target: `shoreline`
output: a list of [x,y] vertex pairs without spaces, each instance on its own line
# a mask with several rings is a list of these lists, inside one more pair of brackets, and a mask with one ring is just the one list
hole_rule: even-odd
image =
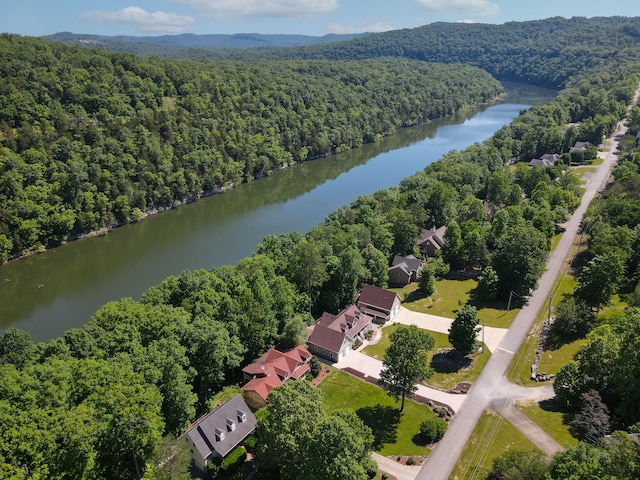
[[[182,200],[174,200],[173,205],[154,206],[144,212],[139,216],[126,222],[112,224],[87,232],[71,234],[64,240],[58,243],[47,246],[40,246],[31,250],[23,251],[16,255],[10,257],[4,262],[0,263],[0,267],[47,251],[72,242],[104,236],[113,230],[131,224],[137,223],[150,216],[156,215],[197,201],[215,195],[221,194],[237,186],[235,182],[230,182],[229,184],[187,196]],[[239,182],[239,185],[270,176],[297,164],[329,157],[338,154],[356,150],[363,145],[374,143],[380,139],[391,136],[400,130],[411,128],[427,124],[440,118],[447,118],[454,114],[461,113],[473,108],[479,108],[496,104],[508,94],[504,89],[501,93],[489,101],[485,101],[471,106],[466,106],[451,114],[431,119],[427,119],[421,122],[410,125],[402,125],[393,131],[382,134],[377,134],[374,140],[364,142],[357,147],[339,151],[335,149],[327,153],[308,157],[303,160],[284,162],[274,169],[254,174],[252,180]]]

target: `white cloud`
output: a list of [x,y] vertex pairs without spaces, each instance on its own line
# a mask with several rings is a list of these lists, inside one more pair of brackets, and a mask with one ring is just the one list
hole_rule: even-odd
[[150,12],[136,6],[132,6],[116,11],[95,11],[80,13],[80,17],[86,20],[94,22],[113,23],[129,23],[134,24],[139,31],[152,32],[150,31],[176,33],[184,32],[188,26],[194,23],[195,19],[190,16],[184,16],[160,11]]
[[497,15],[500,11],[500,7],[496,4],[492,3],[488,0],[415,0],[427,10],[445,13],[465,14],[465,16],[484,17],[489,17]]
[[188,5],[195,11],[204,16],[215,20],[265,16],[272,17],[289,18],[310,17],[328,13],[338,8],[338,0],[169,0],[175,3]]
[[335,23],[328,25],[327,29],[328,33],[341,34],[349,34],[370,32],[374,33],[387,31],[396,29],[395,27],[388,25],[377,19],[372,19],[365,22],[364,26],[343,25]]

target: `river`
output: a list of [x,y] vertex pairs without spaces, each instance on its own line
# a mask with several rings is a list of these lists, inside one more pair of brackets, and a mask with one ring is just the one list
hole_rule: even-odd
[[419,126],[405,129],[375,144],[368,144],[359,149],[296,165],[276,174],[199,201],[114,230],[105,236],[73,242],[39,254],[0,266],[0,332],[11,326],[29,331],[35,341],[46,341],[59,336],[68,329],[83,325],[99,307],[109,301],[127,297],[138,299],[146,289],[161,282],[165,278],[183,271],[232,264],[251,254],[265,235],[294,231],[305,232],[322,221],[334,209],[349,204],[359,196],[397,185],[404,178],[420,170],[452,150],[462,150],[474,143],[481,142],[515,118],[521,110],[549,99],[556,93],[550,90],[507,83],[508,96],[499,104],[474,110]]

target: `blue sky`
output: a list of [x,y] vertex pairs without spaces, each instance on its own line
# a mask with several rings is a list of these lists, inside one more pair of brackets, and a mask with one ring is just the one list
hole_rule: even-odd
[[610,2],[599,0],[17,0],[5,0],[0,15],[0,31],[33,36],[39,36],[64,31],[110,35],[155,35],[185,33],[282,33],[316,35],[335,33],[371,32],[414,27],[439,21],[471,21],[489,23],[532,20],[556,16],[640,16],[640,6],[637,0],[621,0]]

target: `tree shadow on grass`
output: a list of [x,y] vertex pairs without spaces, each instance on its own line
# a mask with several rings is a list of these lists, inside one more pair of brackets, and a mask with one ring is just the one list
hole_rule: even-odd
[[562,423],[565,425],[570,425],[573,419],[573,415],[562,410],[559,405],[556,399],[549,399],[547,400],[542,400],[538,402],[539,407],[544,411],[558,413],[562,413]]
[[379,449],[385,444],[394,444],[397,440],[397,430],[400,420],[401,415],[398,409],[388,406],[383,406],[378,404],[375,406],[362,407],[356,411],[357,416],[372,430],[374,437],[374,449]]
[[408,293],[403,301],[406,303],[410,303],[418,301],[429,297],[429,295],[427,295],[419,289],[418,288]]
[[448,350],[439,352],[434,355],[431,360],[431,367],[438,373],[454,373],[466,368],[470,368],[473,359],[463,355],[453,348]]

